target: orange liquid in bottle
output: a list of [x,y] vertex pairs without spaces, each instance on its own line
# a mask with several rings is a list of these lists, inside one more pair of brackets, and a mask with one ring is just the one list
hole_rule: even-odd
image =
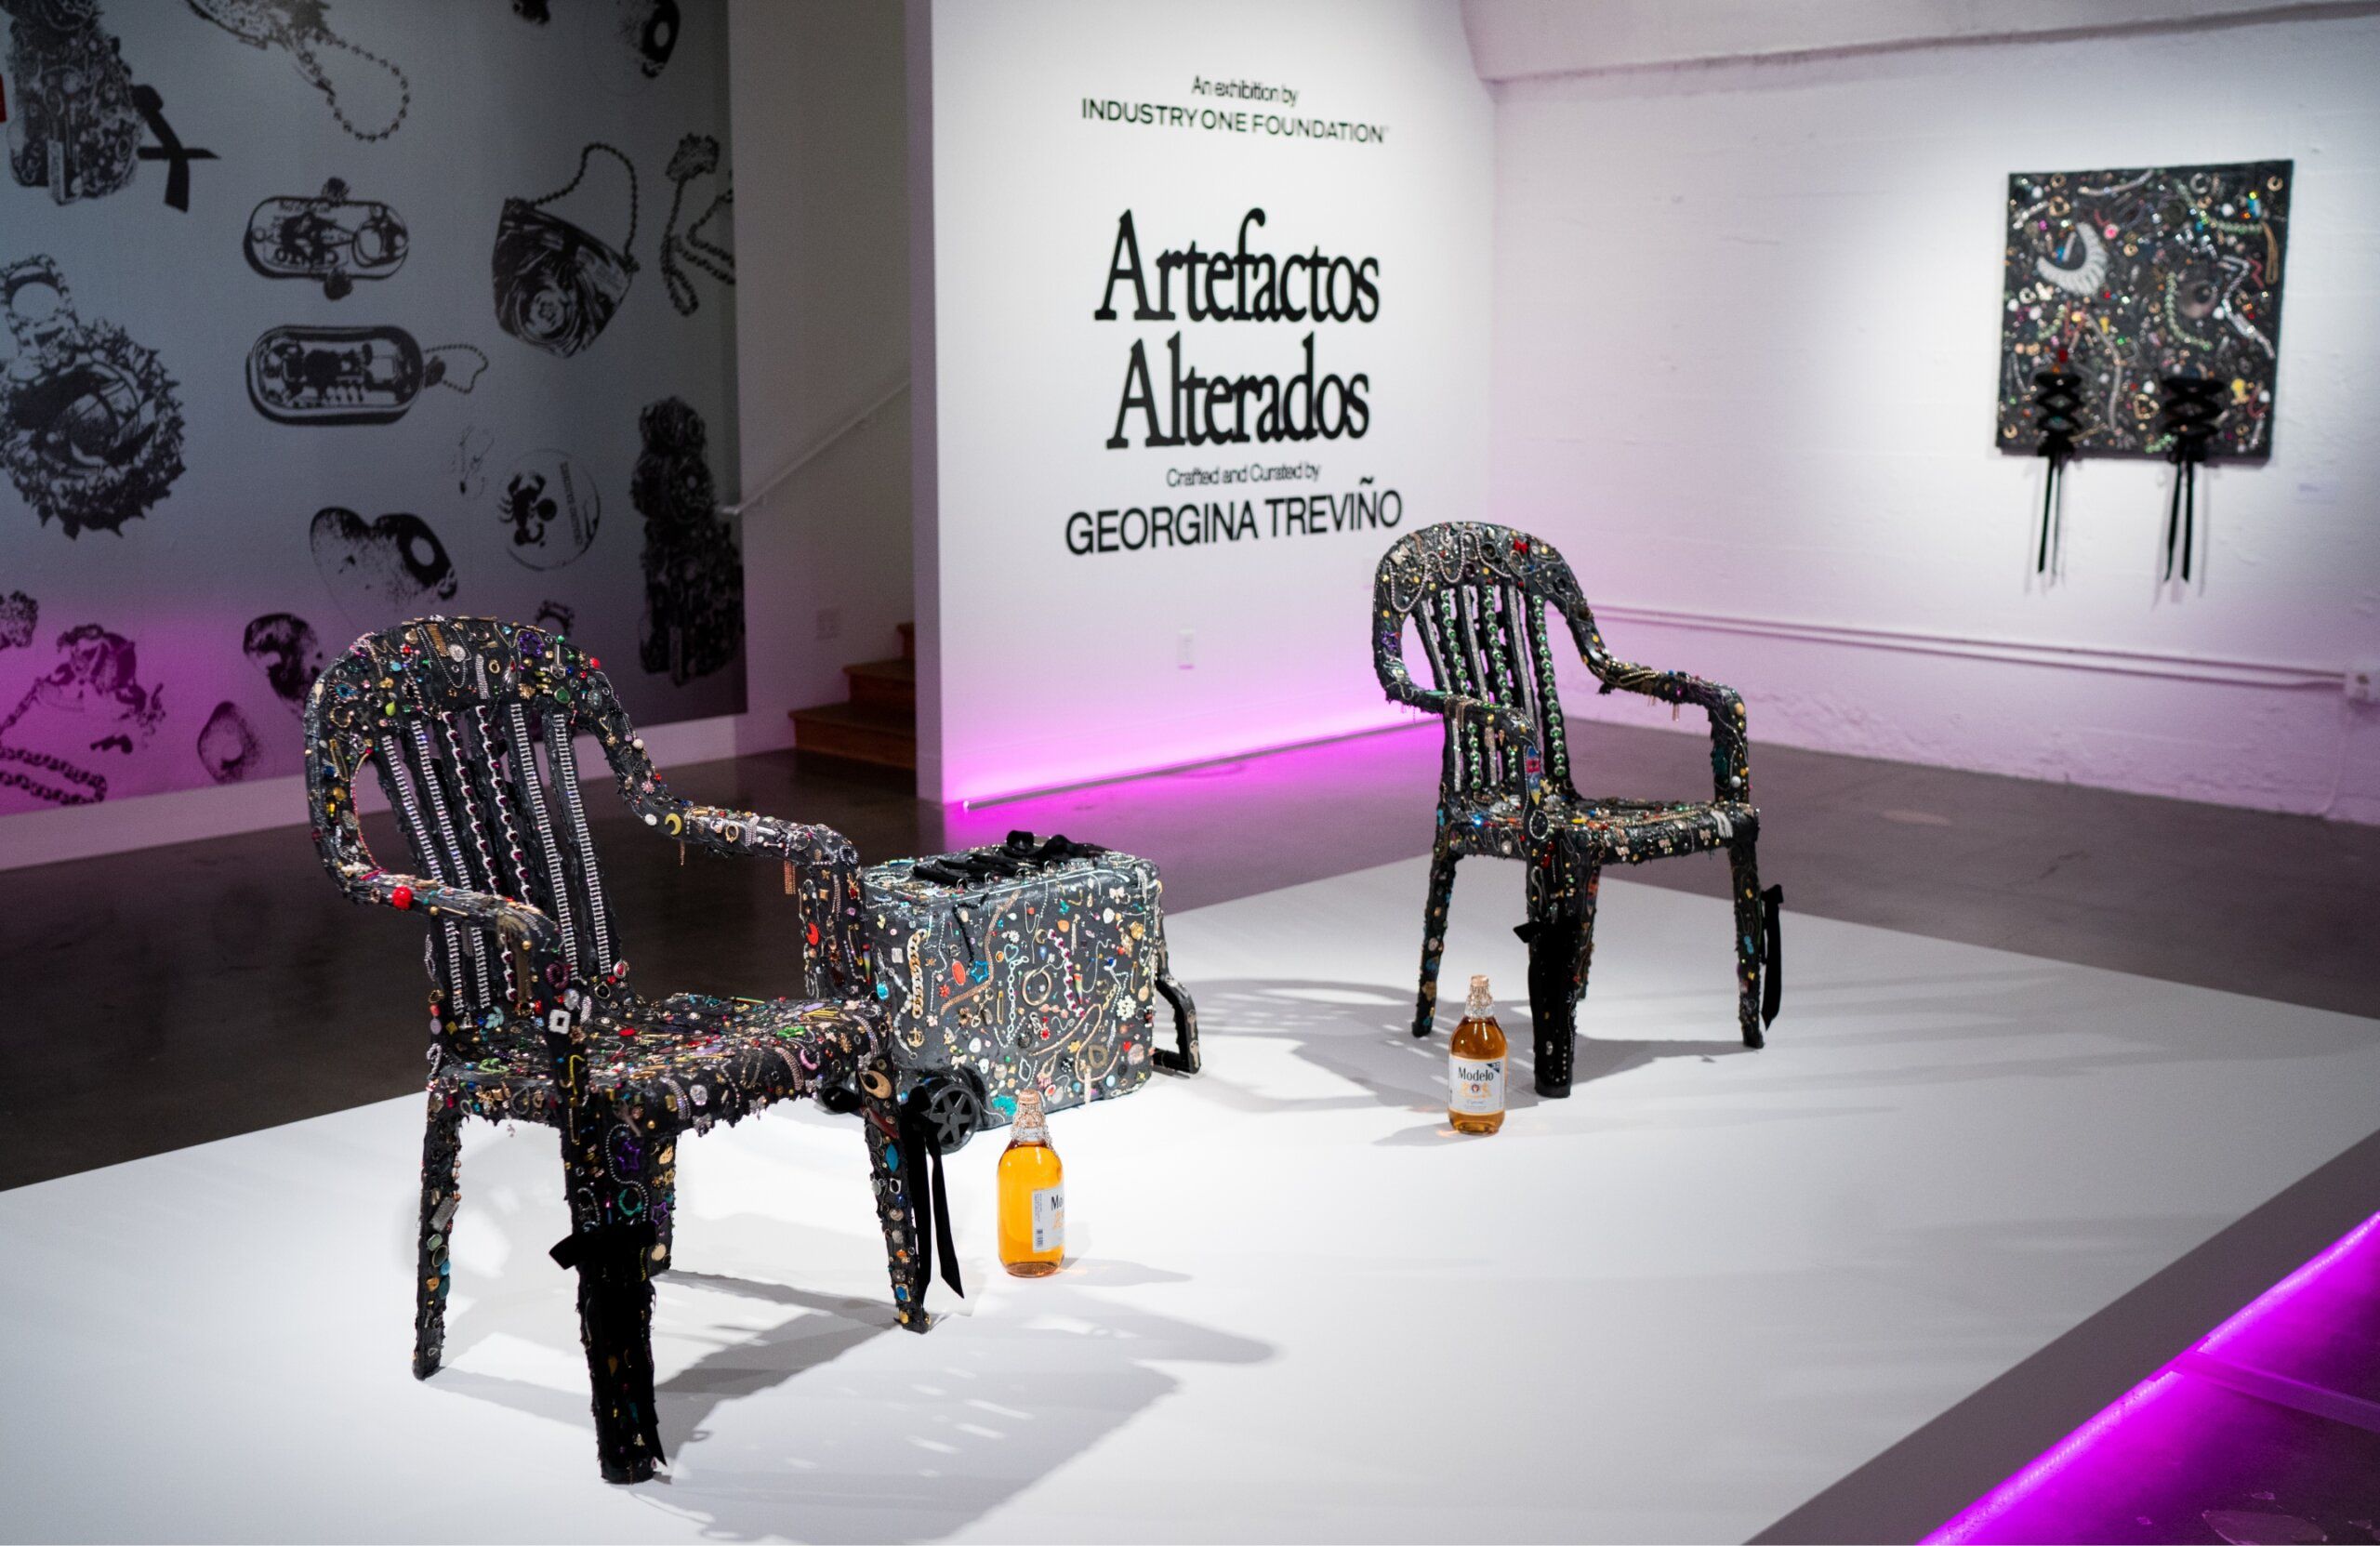
[[1018,1096],[1018,1111],[1010,1144],[998,1166],[998,1235],[999,1257],[1008,1273],[1031,1278],[1055,1273],[1064,1260],[1064,1167],[1050,1141],[1038,1091],[1025,1090]]
[[1475,974],[1472,979],[1464,1016],[1449,1044],[1449,1123],[1458,1133],[1492,1134],[1500,1130],[1505,1117],[1506,1038],[1494,1016],[1487,977]]

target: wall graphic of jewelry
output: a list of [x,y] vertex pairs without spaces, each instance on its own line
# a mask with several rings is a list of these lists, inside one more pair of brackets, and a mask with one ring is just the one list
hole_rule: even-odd
[[733,182],[725,182],[698,216],[681,229],[688,186],[695,179],[718,174],[721,158],[720,143],[708,135],[686,134],[668,164],[668,172],[673,185],[671,206],[660,245],[659,267],[672,304],[681,315],[691,315],[699,308],[699,296],[684,266],[690,265],[726,285],[734,284],[734,251],[726,244],[732,241]]
[[[390,60],[334,34],[327,26],[328,6],[322,0],[189,0],[192,9],[242,42],[262,51],[276,46],[287,50],[303,78],[323,93],[338,126],[355,139],[369,142],[387,139],[401,126],[410,107],[411,83],[402,69]],[[385,123],[366,129],[350,118],[341,94],[394,95],[396,101]],[[367,68],[341,73],[344,80],[336,80],[324,56],[350,55]]]
[[[602,334],[625,298],[638,267],[631,253],[638,223],[638,184],[633,162],[615,146],[596,141],[582,149],[576,173],[562,188],[536,200],[507,199],[501,213],[492,258],[496,320],[505,333],[555,355],[568,357],[585,350]],[[546,207],[574,194],[586,180],[591,160],[599,152],[612,157],[626,175],[627,189],[627,237],[617,248]]]
[[7,75],[19,97],[7,128],[11,174],[19,186],[46,189],[59,205],[106,195],[124,187],[133,175],[144,126],[133,99],[133,84],[117,39],[103,29],[96,0],[45,0],[39,4],[11,3]]
[[316,631],[305,619],[289,613],[271,613],[256,617],[243,629],[242,650],[246,658],[263,672],[273,693],[293,713],[302,713],[306,695],[326,663]]
[[86,528],[113,531],[153,508],[182,472],[183,421],[173,380],[156,356],[110,323],[80,319],[58,264],[45,255],[0,267],[0,300],[16,350],[0,375],[0,464],[44,524],[54,519],[70,538]]
[[720,515],[707,454],[707,428],[700,415],[681,399],[670,398],[649,404],[639,417],[643,444],[631,481],[631,503],[646,522],[642,558],[647,601],[640,632],[640,663],[646,673],[667,674],[677,684],[719,670],[740,655],[743,639],[743,571],[734,531]]
[[2206,460],[2260,461],[2270,455],[2283,281],[2294,167],[2288,160],[2072,173],[2024,173],[2009,178],[1997,443],[2007,453],[2045,457],[2050,465],[2035,552],[2037,572],[2054,568],[2063,469],[2072,458],[2097,456],[2158,456],[2175,465],[2165,523],[2163,577],[2191,580],[2196,563],[2195,469]]
[[350,198],[346,181],[334,178],[315,195],[268,198],[258,205],[249,217],[242,245],[248,265],[262,277],[320,282],[326,298],[337,300],[350,293],[356,281],[388,279],[402,268],[411,244],[404,221],[386,204]]
[[340,609],[358,629],[368,630],[434,610],[456,596],[459,584],[448,550],[426,521],[411,512],[390,512],[369,522],[350,509],[328,506],[316,513],[310,526],[309,542],[316,566]]
[[31,750],[9,743],[19,724],[35,708],[47,710],[48,729],[78,739],[88,735],[87,751],[128,754],[152,737],[165,714],[162,690],[139,683],[137,650],[129,640],[94,623],[65,629],[56,641],[60,662],[49,672],[37,677],[13,708],[0,720],[0,787],[15,788],[42,802],[56,805],[91,804],[106,799],[108,779],[75,758]]
[[549,448],[529,453],[513,466],[496,498],[498,518],[510,535],[507,550],[516,562],[532,570],[548,571],[563,567],[585,554],[595,539],[601,516],[601,494],[595,482],[582,464],[563,452]]
[[343,425],[388,423],[403,416],[424,390],[436,386],[468,395],[487,365],[486,354],[470,345],[448,344],[423,349],[402,328],[383,325],[349,327],[284,326],[268,329],[252,346],[246,361],[246,387],[251,403],[263,416],[284,424]]
[[0,650],[29,647],[38,626],[38,601],[21,590],[14,590],[0,599]]
[[533,616],[629,667],[618,686],[642,723],[733,713],[744,707],[739,529],[703,503],[734,496],[711,452],[733,458],[735,257],[723,0],[0,0],[0,814],[287,774],[299,766],[294,720],[315,677],[358,631],[457,608]]

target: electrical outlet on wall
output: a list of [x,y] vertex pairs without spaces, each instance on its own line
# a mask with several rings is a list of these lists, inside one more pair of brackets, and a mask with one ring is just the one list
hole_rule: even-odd
[[841,616],[840,608],[820,608],[815,614],[815,639],[819,641],[829,641],[839,638],[841,630]]
[[2366,660],[2350,664],[2347,669],[2344,690],[2350,703],[2370,707],[2380,702],[2380,661]]
[[1187,670],[1195,668],[1195,630],[1183,629],[1179,632],[1177,650],[1177,665],[1179,669]]

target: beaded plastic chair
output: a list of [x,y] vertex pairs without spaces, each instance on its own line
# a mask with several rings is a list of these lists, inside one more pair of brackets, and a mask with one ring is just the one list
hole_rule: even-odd
[[[1594,913],[1603,865],[1724,849],[1731,857],[1742,1041],[1757,1049],[1777,1009],[1778,888],[1761,892],[1754,855],[1759,816],[1751,800],[1743,703],[1732,690],[1686,674],[1659,672],[1613,658],[1567,564],[1551,547],[1516,530],[1482,523],[1441,523],[1408,534],[1392,547],[1377,567],[1373,617],[1376,674],[1389,697],[1444,717],[1446,733],[1414,1036],[1429,1037],[1456,865],[1463,855],[1517,858],[1527,864],[1527,925],[1537,1089],[1547,1096],[1567,1095],[1571,1082],[1573,1014],[1591,966]],[[1623,690],[1706,709],[1711,719],[1713,799],[1699,803],[1581,798],[1574,788],[1544,610],[1558,611],[1603,692]],[[1417,629],[1435,686],[1417,686],[1402,656],[1407,624]]]
[[[857,1087],[899,1322],[922,1332],[932,1241],[920,1234],[922,1143],[896,1103],[858,923],[859,872],[855,849],[833,830],[682,801],[657,776],[595,660],[542,629],[483,619],[427,618],[363,638],[316,681],[306,706],[307,775],[315,839],[328,871],[350,899],[413,912],[429,921],[431,1060],[421,1194],[415,1375],[426,1379],[440,1367],[464,1117],[539,1122],[559,1128],[572,1231],[552,1254],[576,1272],[600,1461],[608,1481],[641,1481],[664,1460],[654,1413],[651,1348],[652,1277],[669,1264],[677,1140],[784,1100]],[[782,859],[805,944],[805,999],[754,1002],[682,994],[651,1000],[631,993],[614,939],[574,757],[575,733],[597,738],[631,811],[666,838],[715,852]],[[353,799],[369,761],[413,851],[413,874],[382,867],[366,850]]]

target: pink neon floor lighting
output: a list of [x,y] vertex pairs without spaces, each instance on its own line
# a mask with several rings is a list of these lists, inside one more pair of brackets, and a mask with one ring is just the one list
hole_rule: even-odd
[[[2380,1333],[2380,1215],[2376,1213],[2275,1285],[2027,1465],[1924,1539],[1935,1542],[2207,1539],[2195,1532],[2218,1523],[2227,1486],[2252,1510],[2269,1510],[2273,1518],[2294,1518],[2288,1480],[2300,1479],[2305,1496],[2343,1502],[2350,1511],[2380,1502],[2380,1470],[2364,1496],[2351,1481],[2347,1494],[2312,1472],[2366,1465],[2380,1455],[2380,1439],[2358,1415],[2380,1412],[2372,1389]],[[2304,1393],[2348,1411],[2345,1423],[2327,1421],[2306,1406],[2275,1406],[2238,1393],[2241,1380]]]

